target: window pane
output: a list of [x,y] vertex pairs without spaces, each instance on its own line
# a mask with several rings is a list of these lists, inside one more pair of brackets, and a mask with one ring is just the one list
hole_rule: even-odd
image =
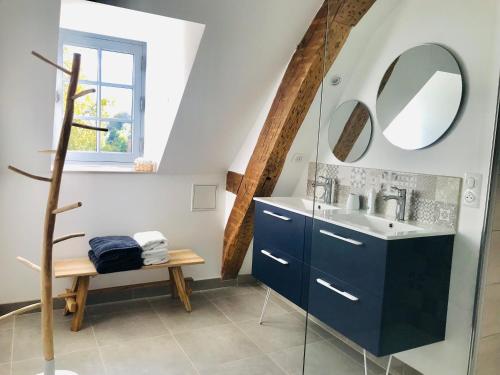
[[102,82],[133,85],[133,69],[134,65],[133,60],[133,55],[102,50],[101,75],[102,73]]
[[81,80],[86,80],[97,81],[98,73],[98,54],[96,49],[86,48],[69,45],[63,45],[63,66],[71,71],[72,65],[73,53],[77,53],[81,54],[81,64],[79,78]]
[[[82,97],[78,98],[75,102],[74,115],[77,116],[97,117],[97,96],[95,91],[94,93],[88,94]],[[96,86],[92,85],[78,84],[76,94],[85,90],[92,89],[96,90]],[[63,111],[65,110],[66,100],[69,83],[64,83],[64,94]]]
[[[97,132],[93,130],[84,129],[78,128],[73,126],[71,132],[68,149],[71,151],[79,151],[96,152],[97,140]],[[95,127],[97,122],[93,121],[77,120],[74,121],[81,124],[92,126]]]
[[120,152],[124,153],[128,152],[132,152],[132,127],[130,123],[124,122],[115,121],[111,122],[101,122],[101,127],[108,128],[108,132],[101,132],[101,139],[100,150],[103,152]]
[[101,86],[101,117],[104,118],[131,119],[132,109],[132,89],[126,89],[120,88]]

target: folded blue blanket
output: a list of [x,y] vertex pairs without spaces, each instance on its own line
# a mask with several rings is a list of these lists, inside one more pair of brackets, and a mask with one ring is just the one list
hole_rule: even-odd
[[93,250],[90,250],[88,254],[90,259],[96,268],[97,272],[102,274],[140,269],[143,264],[142,258],[135,255],[124,255],[116,259],[110,260],[104,260],[97,258]]
[[107,261],[112,260],[116,260],[123,256],[137,256],[140,258],[142,250],[138,243],[132,238],[128,236],[107,236],[103,237],[98,237],[92,238],[89,242],[94,255],[99,260]]

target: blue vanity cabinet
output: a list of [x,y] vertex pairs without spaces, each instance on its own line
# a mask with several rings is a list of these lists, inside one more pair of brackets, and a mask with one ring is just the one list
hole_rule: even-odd
[[304,306],[302,301],[304,266],[303,260],[305,228],[305,216],[258,202],[256,202],[255,212],[254,241],[252,272],[253,276],[299,306]]
[[258,202],[257,201],[255,206],[254,233],[254,238],[258,239],[268,249],[281,251],[288,254],[298,260],[303,262],[304,242],[305,216],[289,211],[269,205]]
[[396,240],[385,240],[323,221],[257,202],[255,217],[255,229],[252,272],[255,277],[349,339],[377,356],[384,356],[444,340],[447,314],[454,235],[434,236]]
[[359,289],[366,290],[378,295],[383,294],[387,251],[387,241],[342,227],[318,220],[315,220],[312,230],[312,245],[314,249],[311,253],[310,265],[332,275]]
[[438,236],[392,240],[383,240],[315,219],[311,244],[308,312],[313,315],[376,356],[383,356],[411,349],[444,340],[445,335],[454,235]]

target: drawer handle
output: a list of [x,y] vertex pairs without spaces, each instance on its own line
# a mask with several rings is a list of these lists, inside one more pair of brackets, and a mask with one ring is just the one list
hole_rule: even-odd
[[357,301],[360,299],[346,292],[339,290],[334,287],[329,283],[319,278],[315,281],[319,284],[333,291],[338,294],[339,294],[348,299],[352,301]]
[[355,245],[360,246],[364,244],[362,242],[340,236],[328,231],[324,230],[320,230],[320,233],[324,235],[338,239]]
[[277,218],[286,221],[291,221],[291,218],[285,216],[279,215],[267,210],[264,210],[263,213]]
[[269,251],[265,250],[261,250],[261,253],[274,260],[284,265],[288,265],[289,263],[285,260],[284,259],[273,256]]

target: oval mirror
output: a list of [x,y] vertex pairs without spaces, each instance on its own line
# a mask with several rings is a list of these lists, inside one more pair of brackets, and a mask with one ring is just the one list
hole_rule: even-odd
[[372,135],[372,123],[370,113],[366,105],[356,100],[351,100],[341,104],[335,111],[330,121],[328,131],[328,139],[330,148],[337,159],[343,162],[353,162],[361,158],[367,149],[369,145]]
[[377,104],[377,119],[387,140],[396,146],[408,150],[414,150],[426,147],[434,143],[443,136],[453,123],[461,104],[463,92],[463,80],[459,64],[451,53],[441,46],[429,44],[415,47],[403,53],[390,65],[383,77],[378,91]]

